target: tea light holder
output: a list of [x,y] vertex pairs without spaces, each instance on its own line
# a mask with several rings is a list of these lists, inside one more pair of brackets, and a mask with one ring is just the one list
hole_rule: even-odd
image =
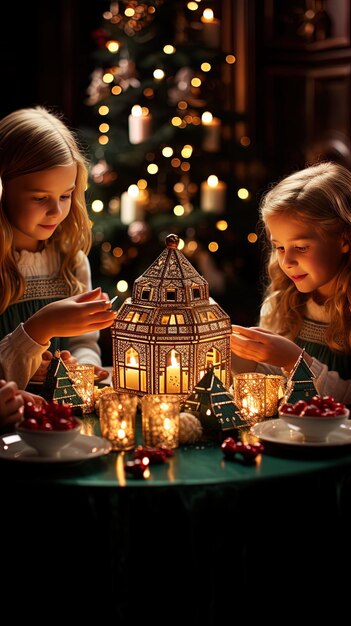
[[284,391],[285,381],[283,376],[277,375],[265,375],[265,417],[272,417],[278,413],[278,405],[279,401],[284,395]]
[[168,448],[177,448],[179,444],[180,401],[178,395],[162,394],[158,395],[152,394],[148,394],[143,396],[141,400],[142,414],[142,436],[144,446],[151,447],[157,447],[164,446]]
[[130,450],[136,446],[136,416],[138,400],[137,396],[124,393],[110,392],[101,395],[99,401],[99,412],[100,428],[102,436],[108,439],[112,444],[112,450],[119,451]]
[[272,417],[278,412],[278,404],[279,400],[284,394],[283,388],[284,378],[278,375],[266,375],[262,373],[245,373],[234,375],[233,379],[234,397],[235,404],[239,410],[242,417],[249,426],[265,418]]
[[94,365],[90,364],[78,364],[67,366],[67,368],[69,377],[84,403],[82,407],[82,413],[91,413],[95,411],[94,390]]

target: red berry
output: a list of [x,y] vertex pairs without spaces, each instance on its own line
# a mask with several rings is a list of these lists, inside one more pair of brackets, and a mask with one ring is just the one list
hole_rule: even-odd
[[299,415],[304,411],[307,405],[307,402],[303,400],[298,400],[294,405],[293,404],[294,414]]
[[336,406],[334,410],[335,411],[335,415],[341,415],[345,413],[346,409],[346,407]]
[[73,425],[71,420],[64,417],[55,417],[53,420],[53,425],[55,430],[69,430],[73,428]]
[[323,413],[322,412],[320,407],[315,405],[316,404],[308,404],[304,410],[301,414],[301,415],[312,416],[319,416]]
[[238,450],[238,447],[240,447],[241,442],[236,442],[232,437],[228,437],[222,442],[221,447],[222,450],[224,454],[227,458],[231,458],[235,455]]
[[332,406],[334,405],[334,397],[330,395],[326,395],[322,397],[323,405]]
[[136,478],[147,478],[146,470],[148,469],[149,460],[145,461],[140,459],[136,459],[133,461],[127,461],[124,466],[125,472],[130,474]]
[[316,395],[312,397],[310,402],[314,405],[320,407],[318,408],[322,408],[323,404],[323,400],[322,400],[321,396]]
[[134,459],[144,459],[145,457],[149,459],[150,463],[164,463],[166,459],[166,451],[160,448],[155,448],[139,446],[134,450]]
[[31,402],[27,402],[24,406],[24,418],[33,418],[37,419],[42,413],[42,408],[38,405]]
[[50,420],[46,418],[43,418],[40,423],[40,430],[51,431],[53,430],[53,426]]

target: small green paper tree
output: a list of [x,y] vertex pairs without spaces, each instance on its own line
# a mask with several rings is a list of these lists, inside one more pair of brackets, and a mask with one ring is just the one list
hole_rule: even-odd
[[41,394],[48,401],[53,400],[59,403],[68,403],[75,406],[83,406],[85,403],[77,391],[69,376],[69,373],[63,361],[60,356],[60,352],[58,349],[50,362],[47,374]]
[[217,436],[223,434],[228,437],[228,431],[232,430],[238,426],[237,422],[238,410],[234,403],[232,395],[225,387],[219,378],[214,373],[211,365],[205,374],[202,378],[195,386],[193,391],[186,400],[184,406],[184,411],[188,411],[197,417],[202,425],[204,437]]
[[310,368],[304,358],[304,349],[300,355],[287,381],[286,390],[284,398],[284,401],[293,404],[299,400],[309,401],[313,396],[318,394],[318,391],[314,383],[315,376]]

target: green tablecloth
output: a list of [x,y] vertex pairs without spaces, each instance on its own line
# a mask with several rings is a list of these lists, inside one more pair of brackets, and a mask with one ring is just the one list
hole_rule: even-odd
[[[296,450],[265,452],[256,464],[250,465],[225,460],[218,444],[181,447],[165,465],[152,466],[149,480],[138,480],[124,476],[123,461],[132,456],[114,453],[91,461],[67,466],[32,465],[4,462],[0,464],[2,507],[0,526],[3,540],[2,557],[6,564],[7,594],[14,594],[13,580],[25,581],[33,612],[41,593],[52,594],[63,587],[61,570],[66,571],[64,586],[73,587],[56,605],[57,615],[67,616],[67,603],[71,602],[70,615],[89,621],[95,611],[104,619],[137,623],[147,618],[158,623],[207,624],[235,623],[238,606],[245,606],[261,615],[265,602],[273,610],[275,599],[285,597],[288,588],[297,587],[317,609],[323,599],[324,606],[338,595],[335,618],[349,594],[342,595],[349,583],[338,572],[351,556],[349,536],[351,513],[351,451],[336,452],[323,459],[319,450],[309,451],[309,459]],[[38,582],[33,567],[40,569],[40,595],[36,596]],[[294,602],[288,611],[290,619],[300,603]],[[89,416],[91,426],[98,430],[98,422]]]

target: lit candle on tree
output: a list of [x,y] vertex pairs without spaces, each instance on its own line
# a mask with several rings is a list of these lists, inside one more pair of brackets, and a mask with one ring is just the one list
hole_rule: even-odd
[[210,212],[218,214],[224,211],[226,203],[226,192],[227,186],[225,182],[219,180],[216,175],[210,175],[207,180],[201,183],[200,198],[200,203],[202,211]]
[[120,216],[122,223],[128,225],[135,221],[139,221],[143,220],[144,216],[144,202],[143,195],[137,185],[134,184],[129,186],[128,190],[121,195],[121,199]]
[[142,142],[149,138],[151,133],[152,118],[147,107],[142,107],[139,105],[134,105],[131,110],[131,113],[128,118],[129,136],[129,140],[131,144],[137,144]]
[[219,152],[221,145],[221,122],[219,118],[213,117],[209,111],[205,111],[202,115],[201,119],[204,131],[203,136],[202,147],[205,151],[210,152]]
[[221,38],[220,21],[214,17],[213,9],[206,8],[203,13],[201,19],[203,27],[202,28],[202,38],[204,44],[211,48],[220,48]]

